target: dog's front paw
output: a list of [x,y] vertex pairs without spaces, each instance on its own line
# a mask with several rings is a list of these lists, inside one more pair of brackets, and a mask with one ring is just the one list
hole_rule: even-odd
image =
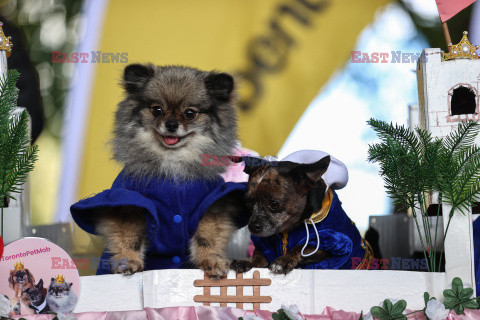
[[233,261],[230,266],[230,268],[238,273],[243,273],[248,271],[252,269],[253,266],[251,262],[247,260],[233,260]]
[[230,268],[230,262],[226,259],[220,255],[212,254],[198,263],[198,266],[205,271],[207,275],[211,278],[220,278],[226,276]]
[[283,256],[281,256],[273,261],[270,265],[269,268],[270,271],[275,274],[287,274],[295,268],[297,264],[295,260],[291,258]]
[[142,272],[143,270],[143,262],[142,260],[130,259],[122,258],[124,259],[114,260],[112,262],[112,269],[113,273],[120,274],[131,275],[137,272]]

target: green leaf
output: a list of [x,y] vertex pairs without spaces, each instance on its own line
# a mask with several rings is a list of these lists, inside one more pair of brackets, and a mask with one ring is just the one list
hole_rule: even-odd
[[443,303],[446,309],[453,310],[457,303],[457,300],[455,299],[445,299],[445,301]]
[[457,304],[454,308],[455,313],[458,315],[462,314],[464,311],[464,306],[460,303],[461,304]]
[[371,315],[377,318],[380,318],[388,316],[389,314],[386,310],[381,307],[377,306],[375,306],[370,309],[370,313],[373,314]]
[[[276,318],[274,318],[274,320],[289,320],[289,317],[288,317],[283,309],[279,309],[278,311],[277,309],[278,315],[278,317]],[[273,314],[272,317],[273,318]]]
[[462,288],[463,290],[463,284],[462,280],[458,277],[455,277],[452,281],[452,288],[455,292],[455,290],[460,291]]
[[394,314],[402,314],[405,309],[406,309],[407,303],[405,300],[400,300],[394,304],[391,313]]
[[392,311],[393,305],[390,299],[385,299],[383,303],[383,307],[389,315],[390,313],[391,315]]
[[472,296],[474,292],[472,288],[465,288],[461,291],[460,298],[461,300],[470,299]]
[[430,299],[430,296],[428,292],[424,292],[424,299],[425,307]]
[[456,296],[452,289],[445,289],[443,292],[444,297],[447,298],[456,298]]
[[475,300],[469,300],[465,302],[464,301],[463,305],[465,308],[470,309],[478,309],[480,306],[480,304]]

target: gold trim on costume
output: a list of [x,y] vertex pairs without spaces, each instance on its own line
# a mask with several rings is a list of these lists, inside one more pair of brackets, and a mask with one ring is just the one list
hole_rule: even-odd
[[[317,212],[311,215],[310,219],[311,218],[315,224],[320,222],[324,220],[327,216],[330,210],[333,198],[333,193],[332,189],[328,189],[326,193],[324,201],[323,201],[321,209]],[[306,223],[311,224],[310,220]]]
[[285,231],[283,232],[282,243],[283,254],[284,256],[287,252],[288,236],[289,231]]
[[361,241],[361,245],[364,249],[365,247],[365,253],[363,258],[361,262],[357,267],[356,270],[364,269],[369,270],[370,268],[370,261],[374,258],[373,251],[370,245],[367,241],[362,238]]
[[[320,222],[326,218],[330,210],[333,198],[333,191],[329,188],[326,193],[324,201],[323,201],[321,209],[317,212],[311,215],[310,217],[313,221],[315,224]],[[283,232],[282,241],[282,248],[283,254],[284,256],[287,252],[288,236],[289,231],[285,231]],[[306,223],[311,224],[310,220]]]
[[[320,222],[324,220],[327,216],[330,210],[333,198],[333,191],[330,189],[328,189],[324,200],[321,209],[317,212],[311,215],[310,219],[311,218],[315,224]],[[370,261],[374,258],[373,251],[370,245],[366,240],[362,238],[361,241],[361,247],[365,249],[365,253],[361,263],[357,266],[356,270],[363,269],[370,269]],[[287,248],[289,231],[284,231],[282,235],[282,247],[283,255],[287,254]],[[309,220],[307,224],[312,224]]]

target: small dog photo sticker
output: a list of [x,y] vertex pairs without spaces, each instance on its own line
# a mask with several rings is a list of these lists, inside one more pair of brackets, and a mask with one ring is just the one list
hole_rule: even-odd
[[79,274],[75,264],[68,254],[61,248],[48,240],[41,238],[26,238],[14,242],[6,246],[0,260],[0,294],[7,296],[10,300],[11,308],[10,315],[46,314],[51,312],[60,313],[71,313],[76,304],[80,288]]

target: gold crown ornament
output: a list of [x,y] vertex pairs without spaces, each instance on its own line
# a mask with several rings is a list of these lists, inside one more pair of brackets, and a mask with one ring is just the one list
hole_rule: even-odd
[[449,44],[449,50],[448,54],[442,51],[442,61],[457,59],[479,59],[477,52],[476,52],[479,46],[473,46],[469,41],[467,36],[468,32],[464,30],[463,36],[460,42],[455,45]]
[[62,284],[66,281],[65,280],[63,276],[64,275],[58,275],[55,279],[55,283]]
[[9,36],[10,37],[5,36],[4,32],[3,31],[3,24],[4,23],[0,22],[0,50],[2,51],[6,51],[6,57],[9,57],[11,54],[12,49],[13,45],[11,42],[11,37]]
[[15,264],[14,269],[14,270],[19,271],[24,269],[24,264],[23,264],[20,262],[19,262]]

